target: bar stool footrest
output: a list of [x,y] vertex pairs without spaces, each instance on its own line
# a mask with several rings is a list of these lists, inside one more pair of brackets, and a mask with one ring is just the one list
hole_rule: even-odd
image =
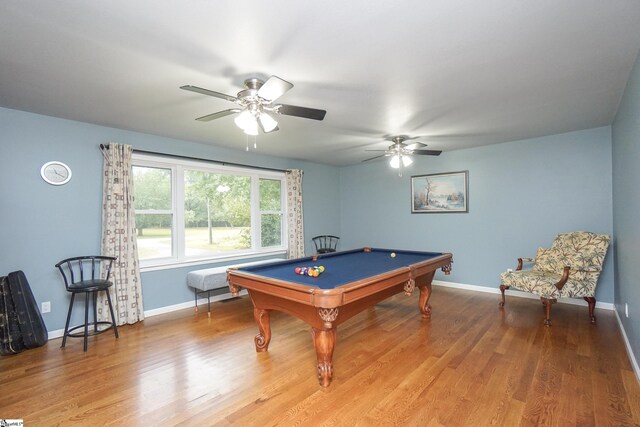
[[[113,329],[113,323],[106,321],[100,321],[96,323],[93,322],[89,323],[89,330],[87,336],[94,336]],[[68,337],[72,337],[76,338],[79,337],[84,338],[84,331],[85,325],[83,324],[70,328],[65,335]],[[102,325],[108,325],[108,327],[100,330],[96,327]],[[77,330],[82,328],[82,332],[73,333],[73,331]]]

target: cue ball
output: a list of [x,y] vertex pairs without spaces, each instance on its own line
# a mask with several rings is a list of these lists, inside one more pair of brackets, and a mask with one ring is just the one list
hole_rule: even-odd
[[389,255],[393,258],[397,257],[396,256],[396,253],[394,252],[393,252]]

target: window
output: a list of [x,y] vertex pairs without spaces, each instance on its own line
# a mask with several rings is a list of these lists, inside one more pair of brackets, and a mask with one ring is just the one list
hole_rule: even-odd
[[281,246],[282,242],[282,222],[283,222],[281,181],[270,179],[259,179],[260,205],[261,231],[261,247]]
[[209,163],[133,153],[133,171],[135,195],[135,209],[139,258],[143,267],[247,256],[286,251],[286,241],[283,237],[285,232],[284,173],[245,168],[223,166]]
[[133,166],[134,182],[134,193],[139,259],[163,258],[172,257],[172,231],[173,227],[172,188],[172,170],[163,168],[140,166]]

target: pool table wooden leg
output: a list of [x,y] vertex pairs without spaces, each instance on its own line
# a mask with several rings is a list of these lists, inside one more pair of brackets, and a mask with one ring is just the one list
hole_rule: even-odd
[[434,276],[435,271],[420,278],[416,279],[416,285],[420,290],[419,303],[419,307],[423,319],[427,319],[431,318],[431,308],[428,303],[432,292],[432,280]]
[[270,310],[254,308],[254,317],[257,324],[260,332],[255,336],[254,340],[257,352],[264,352],[268,350],[269,343],[271,338],[270,319]]
[[317,374],[319,382],[322,387],[327,387],[331,383],[333,372],[332,357],[336,341],[336,328],[322,329],[312,328],[312,335],[317,357]]

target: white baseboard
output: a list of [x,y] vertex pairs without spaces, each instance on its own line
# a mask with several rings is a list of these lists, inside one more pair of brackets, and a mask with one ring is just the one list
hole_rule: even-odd
[[62,337],[64,332],[64,329],[57,329],[59,330],[49,331],[48,332],[48,338],[49,340]]
[[[195,307],[195,303],[196,302],[192,301],[182,303],[158,308],[144,311],[145,318],[163,314],[187,308]],[[230,292],[214,296],[211,296],[211,302],[215,302],[227,299],[233,298]],[[207,309],[207,298],[198,298],[198,306],[199,310]],[[243,289],[238,295],[247,295],[247,291]]]
[[[144,311],[145,318],[173,312],[187,308],[191,308],[195,307],[195,300],[182,303]],[[211,302],[221,301],[221,300],[233,298],[230,292],[210,297]],[[48,338],[53,339],[62,337],[64,333],[64,329],[53,330],[48,332]],[[199,309],[207,309],[207,298],[198,298],[198,305]],[[242,289],[238,295],[247,295],[247,291]]]
[[637,379],[640,383],[640,368],[637,362],[633,351],[629,341],[625,330],[620,317],[617,310],[614,310],[619,327],[622,334],[626,349],[635,374]]
[[[432,285],[461,289],[487,293],[500,294],[500,290],[497,288],[493,288],[481,286],[434,280]],[[505,295],[516,297],[535,299],[539,299],[539,296],[516,290],[507,290]],[[574,298],[559,298],[557,303],[562,303],[574,305],[588,306],[587,302],[582,299]],[[596,308],[610,310],[615,310],[615,304],[597,301],[596,304]]]

